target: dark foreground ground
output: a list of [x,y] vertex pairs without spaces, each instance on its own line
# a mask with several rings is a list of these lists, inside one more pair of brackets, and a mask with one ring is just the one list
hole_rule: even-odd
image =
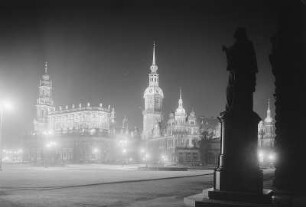
[[[205,188],[212,188],[212,179],[211,170],[198,170],[183,172],[162,172],[138,171],[136,167],[104,166],[94,165],[96,166],[69,166],[65,168],[32,168],[28,166],[16,167],[9,167],[0,174],[0,207],[39,207],[43,206],[54,207],[99,207],[138,207],[169,206],[184,207],[183,198],[190,195],[198,193]],[[273,171],[269,170],[265,172],[265,185],[269,187],[273,175]]]

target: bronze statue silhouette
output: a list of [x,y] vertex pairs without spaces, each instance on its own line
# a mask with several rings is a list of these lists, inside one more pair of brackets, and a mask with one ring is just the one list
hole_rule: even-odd
[[227,89],[227,98],[226,111],[230,111],[238,108],[244,110],[253,110],[253,93],[255,92],[256,78],[256,73],[258,72],[255,51],[252,42],[248,39],[245,28],[239,27],[236,31],[234,35],[235,41],[234,45],[228,48],[224,46],[222,48],[226,54],[229,74],[229,79]]

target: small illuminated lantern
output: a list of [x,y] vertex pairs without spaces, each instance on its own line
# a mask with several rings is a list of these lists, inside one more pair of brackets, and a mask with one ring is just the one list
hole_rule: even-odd
[[258,151],[258,159],[260,163],[263,163],[264,161],[264,156],[265,156],[263,151]]
[[94,154],[96,154],[100,151],[99,150],[98,148],[94,148],[93,151]]
[[269,154],[268,158],[270,162],[274,162],[276,159],[276,157],[274,153],[270,153],[272,154]]
[[13,107],[12,103],[7,100],[3,101],[0,103],[0,110],[6,110],[10,111],[14,108]]

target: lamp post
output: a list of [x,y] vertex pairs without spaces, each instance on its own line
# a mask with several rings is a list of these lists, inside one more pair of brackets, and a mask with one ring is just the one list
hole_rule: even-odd
[[127,150],[125,148],[122,150],[123,158],[123,167],[126,163],[126,156]]
[[46,160],[47,155],[50,156],[50,152],[51,148],[53,148],[56,144],[56,142],[50,141],[50,137],[53,135],[53,131],[51,130],[46,130],[42,132],[43,138],[42,147],[43,153],[42,151],[43,155],[43,166],[46,167],[47,167],[46,163],[47,159]]
[[[45,146],[47,150],[49,155],[50,155],[50,159],[51,158],[51,154],[57,145],[58,144],[54,141],[49,141]],[[46,164],[45,162],[45,167],[47,167]]]
[[7,110],[11,110],[12,108],[12,107],[11,103],[7,101],[4,101],[0,103],[0,171],[2,171],[2,133],[3,123],[4,111]]
[[145,155],[145,167],[148,168],[148,160],[150,157],[150,156],[147,152]]

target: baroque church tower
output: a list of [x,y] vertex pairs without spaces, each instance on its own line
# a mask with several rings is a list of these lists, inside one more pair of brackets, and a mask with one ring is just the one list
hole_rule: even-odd
[[144,93],[144,98],[145,108],[143,112],[143,139],[145,139],[152,138],[153,134],[153,128],[160,124],[162,120],[162,102],[164,97],[162,89],[159,86],[159,74],[157,73],[158,67],[156,64],[155,49],[155,42],[153,45],[153,55],[152,64],[150,68],[151,72],[150,74],[149,72],[149,85],[146,89]]
[[52,82],[48,73],[48,69],[47,62],[45,64],[45,70],[41,80],[40,79],[39,92],[39,97],[38,97],[36,105],[35,104],[36,110],[36,115],[34,121],[34,132],[37,133],[42,133],[47,130],[48,130],[48,114],[52,111],[54,110],[52,95]]
[[259,142],[259,146],[262,147],[272,147],[274,146],[275,130],[275,123],[271,113],[270,100],[268,100],[267,114],[265,119],[259,123],[258,132]]
[[265,123],[265,136],[271,138],[271,139],[274,138],[275,135],[274,134],[275,129],[274,128],[274,121],[271,114],[270,99],[268,101],[267,115],[264,121]]
[[175,118],[177,122],[181,124],[186,122],[187,115],[185,110],[183,106],[183,102],[181,88],[180,90],[180,97],[178,103],[178,107],[175,112]]

